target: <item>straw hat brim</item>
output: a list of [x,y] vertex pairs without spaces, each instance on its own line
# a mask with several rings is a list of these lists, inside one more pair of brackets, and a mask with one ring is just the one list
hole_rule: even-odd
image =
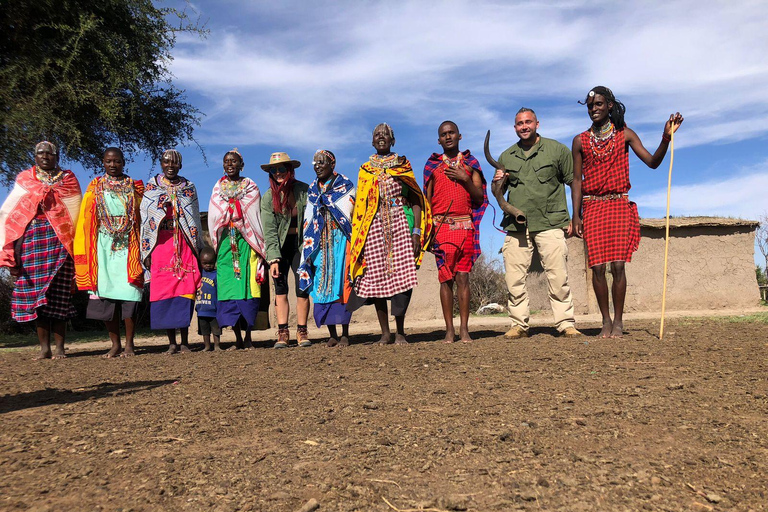
[[266,164],[262,164],[261,167],[264,171],[268,171],[270,168],[275,167],[286,164],[291,164],[294,169],[299,168],[302,162],[295,160],[289,160],[285,161]]

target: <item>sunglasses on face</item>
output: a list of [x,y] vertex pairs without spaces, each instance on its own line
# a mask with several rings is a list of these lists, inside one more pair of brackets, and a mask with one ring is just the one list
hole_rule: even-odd
[[278,167],[274,167],[270,168],[269,172],[273,175],[278,174],[287,173],[291,170],[290,167],[284,166],[276,166]]

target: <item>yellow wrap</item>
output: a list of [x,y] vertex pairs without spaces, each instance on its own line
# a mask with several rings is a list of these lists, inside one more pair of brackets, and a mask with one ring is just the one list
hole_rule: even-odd
[[[430,206],[417,183],[410,163],[406,158],[401,156],[398,165],[390,168],[384,169],[372,165],[370,161],[363,164],[360,168],[358,177],[357,194],[352,217],[352,229],[350,249],[350,274],[352,281],[363,274],[366,265],[363,256],[363,250],[371,224],[379,206],[379,182],[381,173],[386,173],[400,180],[403,186],[409,188],[408,199],[411,203],[418,203],[422,209],[420,226],[421,232],[421,247],[424,247],[431,234],[433,224]],[[421,264],[424,252],[420,252],[416,260],[417,267]]]

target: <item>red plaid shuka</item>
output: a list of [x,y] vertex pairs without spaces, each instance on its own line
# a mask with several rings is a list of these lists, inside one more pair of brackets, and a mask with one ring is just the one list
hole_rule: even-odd
[[26,322],[34,320],[40,315],[50,318],[62,320],[77,316],[71,299],[75,275],[74,262],[48,220],[44,215],[37,215],[24,232],[20,259],[21,275],[15,280],[11,306],[12,318],[18,322]]
[[[631,261],[632,254],[639,247],[640,235],[639,217],[636,203],[628,200],[627,194],[630,188],[628,150],[623,130],[616,130],[613,151],[603,159],[597,158],[591,151],[589,130],[580,134],[582,148],[583,170],[582,193],[584,197],[582,206],[583,234],[588,254],[588,263],[590,267],[614,261]],[[604,196],[616,196],[605,200]]]
[[[460,153],[459,159],[471,169],[479,173],[482,180],[483,202],[478,208],[472,208],[470,196],[460,185],[454,183],[453,192],[457,198],[451,207],[451,212],[443,211],[447,209],[452,197],[444,200],[445,189],[438,191],[438,183],[436,179],[433,191],[433,214],[460,213],[471,213],[474,229],[471,262],[474,263],[481,253],[480,240],[480,224],[485,211],[488,205],[488,200],[486,186],[486,181],[479,163],[468,149]],[[442,173],[443,177],[447,165],[441,154],[433,153],[425,164],[423,178],[425,195],[429,179],[435,179],[436,173]],[[444,263],[444,257],[437,242],[432,249],[436,258],[437,266],[441,267]],[[469,210],[459,209],[459,204],[468,205]],[[439,223],[435,221],[435,227],[441,227]]]

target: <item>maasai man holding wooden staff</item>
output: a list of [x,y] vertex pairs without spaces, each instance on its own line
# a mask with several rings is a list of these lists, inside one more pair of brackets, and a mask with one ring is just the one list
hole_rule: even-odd
[[[603,324],[599,337],[623,337],[623,313],[626,291],[625,262],[631,261],[632,253],[639,247],[640,233],[639,218],[636,204],[628,200],[628,192],[630,188],[628,147],[631,147],[638,158],[651,168],[656,169],[665,157],[671,136],[684,120],[680,113],[672,114],[666,122],[659,146],[652,156],[646,149],[637,134],[624,124],[625,107],[607,87],[597,86],[590,91],[582,104],[586,104],[592,124],[591,128],[573,138],[572,153],[574,166],[572,191],[573,209],[572,227],[575,234],[584,237],[588,255],[588,264],[592,271],[592,281]],[[610,317],[608,289],[605,273],[607,263],[611,264],[614,317]]]
[[455,342],[455,331],[453,319],[454,295],[453,291],[454,279],[457,285],[460,319],[460,339],[463,343],[472,341],[468,328],[469,306],[470,299],[469,276],[473,264],[480,254],[480,241],[479,226],[488,203],[486,191],[486,182],[479,163],[469,150],[459,152],[459,142],[462,137],[456,124],[451,121],[445,121],[438,127],[438,143],[444,150],[443,154],[432,153],[424,168],[424,189],[426,197],[432,208],[435,230],[435,238],[432,251],[435,255],[440,285],[440,295],[442,310],[446,324],[445,344]]
[[522,211],[516,214],[507,207],[501,227],[507,231],[502,251],[505,265],[505,276],[508,292],[508,309],[513,326],[504,334],[507,339],[520,339],[528,336],[530,308],[525,282],[532,260],[535,244],[548,281],[548,293],[556,328],[562,336],[573,337],[582,335],[575,327],[573,300],[567,278],[567,248],[564,229],[570,227],[564,185],[572,182],[572,162],[567,147],[555,140],[542,137],[537,133],[539,123],[534,110],[523,107],[516,113],[514,129],[519,138],[518,142],[504,151],[495,163],[485,152],[489,162],[497,168],[492,185],[494,196],[508,190],[508,203]]
[[[65,358],[64,345],[67,319],[74,317],[76,312],[71,300],[74,289],[75,269],[73,260],[75,228],[81,202],[80,184],[72,171],[60,169],[58,150],[53,143],[44,140],[35,146],[35,165],[19,174],[11,192],[0,209],[0,267],[8,267],[14,279],[14,287],[11,303],[12,318],[18,322],[35,321],[41,352],[36,359]],[[55,353],[51,351],[51,332],[56,346]]]

